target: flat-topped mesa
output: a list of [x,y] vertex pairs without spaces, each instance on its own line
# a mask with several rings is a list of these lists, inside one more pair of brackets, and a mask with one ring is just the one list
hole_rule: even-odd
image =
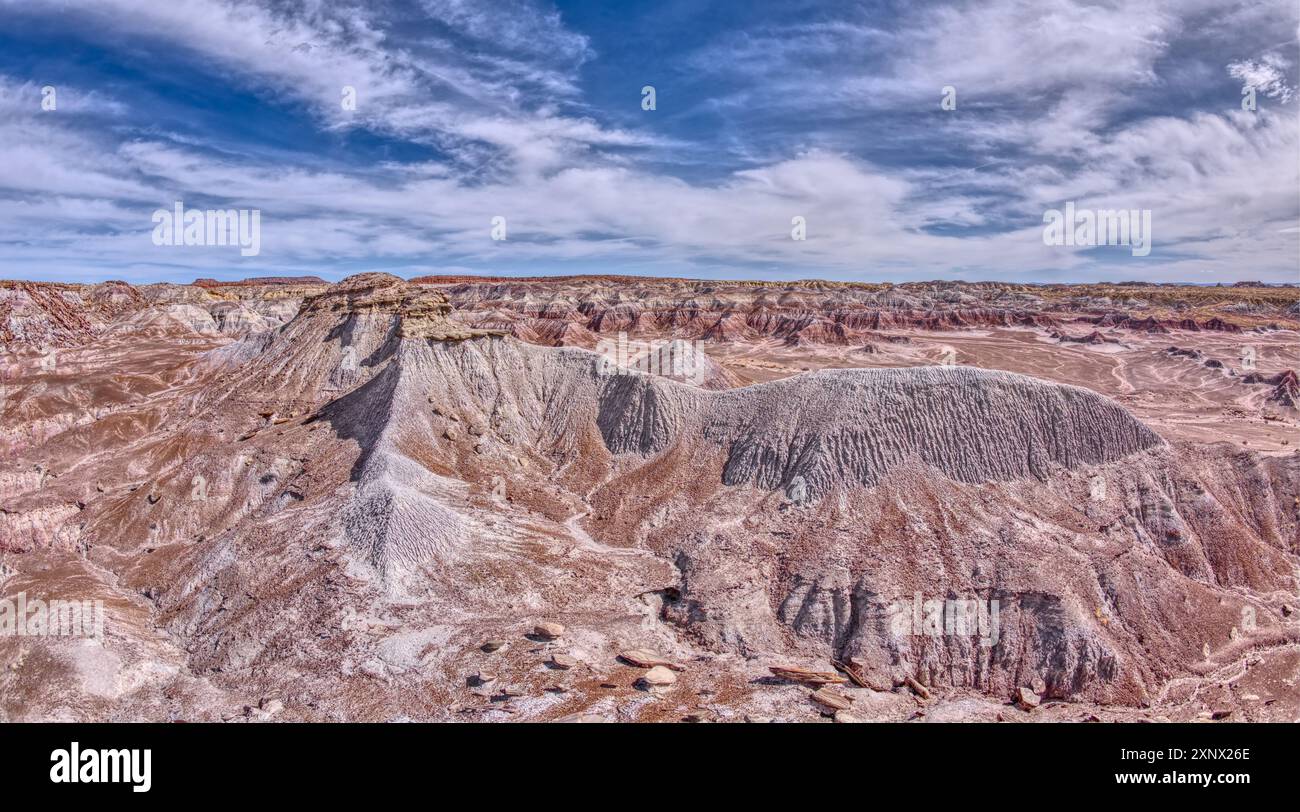
[[439,291],[422,289],[388,273],[368,273],[352,276],[304,299],[293,317],[279,329],[261,331],[204,355],[204,364],[224,368],[241,376],[240,392],[246,397],[284,401],[319,403],[339,396],[365,383],[401,357],[400,351],[405,342],[454,343],[499,334],[462,325],[451,318],[453,308]]
[[321,314],[394,315],[400,319],[399,334],[401,338],[421,338],[435,340],[461,340],[495,334],[491,331],[468,328],[451,320],[450,315],[453,309],[446,296],[439,291],[417,286],[390,274],[373,272],[351,276],[331,286],[322,293],[305,298],[299,313],[300,318]]
[[326,281],[316,276],[280,276],[254,277],[231,281],[219,280],[211,278],[197,278],[191,284],[195,287],[216,289],[217,288],[281,287],[301,287],[322,286],[329,285]]

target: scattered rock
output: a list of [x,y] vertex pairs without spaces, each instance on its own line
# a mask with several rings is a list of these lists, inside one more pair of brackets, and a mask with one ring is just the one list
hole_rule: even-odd
[[491,639],[484,642],[481,647],[481,650],[486,653],[491,653],[496,652],[502,649],[507,645],[507,641],[499,639]]
[[657,666],[662,666],[675,671],[686,671],[685,667],[649,650],[643,649],[634,649],[618,653],[619,658],[635,666],[643,668],[653,668]]
[[552,655],[550,662],[552,666],[557,669],[566,670],[575,667],[578,663],[577,659],[565,653],[556,653]]
[[833,672],[818,672],[796,666],[773,666],[769,668],[773,675],[779,678],[806,685],[819,686],[830,684],[843,684],[847,682],[847,678]]
[[916,695],[922,699],[929,699],[931,695],[929,689],[919,683],[916,679],[909,675],[905,675],[903,679],[904,684],[912,690]]
[[649,686],[666,686],[674,684],[677,680],[676,674],[665,666],[655,666],[647,671],[641,678],[642,682]]
[[1016,699],[1016,704],[1023,709],[1030,712],[1041,704],[1041,697],[1031,689],[1027,687],[1020,687],[1017,692]]
[[605,723],[609,721],[604,717],[596,714],[582,713],[568,715],[555,721],[562,723]]
[[845,674],[853,683],[859,687],[868,688],[870,687],[864,679],[853,666],[835,660],[831,660],[833,667]]
[[556,639],[563,635],[565,628],[562,624],[550,621],[544,621],[539,623],[534,627],[533,632],[534,636],[550,639]]
[[848,710],[851,706],[853,700],[826,687],[822,687],[810,694],[810,697],[818,704],[833,711]]
[[835,711],[834,718],[834,723],[862,723],[866,721],[862,718],[844,710]]
[[893,680],[887,675],[871,669],[861,658],[849,658],[848,665],[853,669],[850,678],[855,675],[862,681],[860,684],[872,690],[880,692],[890,692],[895,686]]

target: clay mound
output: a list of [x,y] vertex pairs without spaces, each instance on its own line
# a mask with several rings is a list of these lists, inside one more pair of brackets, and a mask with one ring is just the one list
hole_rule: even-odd
[[717,342],[737,342],[756,335],[755,331],[748,327],[743,316],[734,312],[726,312],[719,316],[716,321],[703,332],[701,336],[702,340]]
[[1287,407],[1294,408],[1300,407],[1300,379],[1294,370],[1287,370],[1271,376],[1265,376],[1257,372],[1244,375],[1241,382],[1251,384],[1266,384],[1274,387],[1267,397],[1267,401]]
[[403,431],[418,429],[427,436],[431,431],[423,392],[428,388],[418,364],[398,363],[391,364],[367,384],[324,410],[322,415],[362,444],[364,452],[355,472],[356,489],[340,512],[343,536],[347,543],[370,563],[390,585],[399,586],[408,578],[418,575],[422,566],[435,561],[445,566],[454,562],[465,540],[464,520],[447,505],[454,502],[455,483],[431,472],[405,452],[398,438]]
[[656,328],[678,334],[698,335],[711,326],[716,321],[714,310],[718,305],[717,301],[705,302],[695,298],[689,298],[677,303],[665,302],[655,307],[650,315]]
[[240,303],[228,302],[212,306],[209,311],[218,329],[222,334],[243,337],[279,326],[284,323],[284,319],[276,319],[274,314],[259,312]]
[[596,347],[614,364],[622,364],[625,370],[652,374],[671,380],[711,390],[724,390],[742,385],[740,379],[712,358],[696,343],[678,339],[623,351],[626,357],[620,358],[617,345],[607,340]]
[[556,300],[548,302],[529,305],[524,308],[525,314],[542,319],[574,319],[580,316],[578,310],[570,301]]
[[[915,461],[932,467],[950,479],[966,483],[1019,479],[1046,479],[1055,468],[1111,463],[1164,442],[1116,402],[1084,388],[1049,383],[1018,374],[961,367],[825,370],[738,389],[713,391],[634,370],[618,370],[604,356],[577,349],[559,350],[523,344],[512,339],[428,344],[439,371],[422,384],[450,404],[473,402],[482,413],[464,415],[466,423],[491,421],[491,404],[511,403],[507,413],[520,416],[507,432],[515,436],[542,435],[557,439],[581,433],[594,421],[606,448],[616,454],[656,455],[675,448],[689,452],[720,446],[726,456],[719,478],[726,485],[750,484],[767,489],[786,488],[799,477],[814,496],[839,486],[875,485],[894,468]],[[483,391],[483,380],[492,380],[491,391]]]
[[848,346],[861,340],[861,335],[855,331],[848,329],[841,323],[831,322],[825,319],[818,319],[790,332],[785,338],[785,346],[804,346],[810,344],[821,344],[841,346]]
[[[208,336],[219,335],[221,331],[215,318],[208,310],[194,304],[178,302],[152,306],[131,315],[109,326],[107,332],[135,332],[147,334],[165,335],[169,333],[192,334],[200,336]],[[249,333],[257,331],[249,329]]]
[[558,347],[573,346],[591,348],[596,346],[598,339],[593,333],[580,324],[551,318],[540,318],[532,322],[532,330],[536,338],[536,343]]
[[622,303],[609,307],[588,307],[582,310],[588,317],[586,328],[593,332],[615,332],[619,331],[632,332],[639,326],[643,310],[642,306],[638,303]]
[[1109,313],[1101,317],[1087,320],[1099,326],[1108,327],[1116,327],[1124,329],[1155,334],[1161,334],[1170,332],[1165,324],[1155,318],[1150,316],[1140,319],[1120,313]]
[[656,453],[696,433],[728,450],[722,478],[727,485],[751,484],[768,489],[788,487],[799,478],[814,496],[845,484],[874,485],[894,468],[914,459],[933,467],[952,479],[967,482],[1047,477],[1054,465],[1069,468],[1116,461],[1141,450],[1163,445],[1162,440],[1114,401],[1085,389],[1043,382],[1026,376],[961,367],[926,367],[922,368],[825,370],[718,394],[689,390],[665,381],[641,377],[616,380],[602,391],[600,425],[607,445],[613,452]]
[[512,311],[497,308],[471,313],[459,310],[453,311],[453,317],[475,328],[509,334],[531,343],[536,343],[536,333],[530,325],[532,320]]
[[1208,320],[1201,325],[1203,329],[1223,332],[1236,333],[1242,332],[1241,327],[1235,324],[1226,321],[1218,317],[1215,317]]
[[[650,456],[671,451],[710,455],[722,450],[721,485],[749,485],[773,491],[800,482],[813,499],[841,487],[874,486],[896,467],[919,462],[960,483],[1047,478],[1054,469],[1111,463],[1164,442],[1116,403],[1091,391],[1014,374],[959,367],[827,370],[749,387],[718,392],[629,369],[616,369],[601,355],[577,349],[555,350],[502,338],[459,342],[401,342],[395,363],[363,387],[365,392],[382,392],[399,406],[385,406],[382,399],[358,412],[360,422],[384,421],[385,430],[347,427],[347,435],[381,434],[396,422],[411,438],[430,435],[427,398],[438,402],[432,408],[460,413],[463,426],[478,426],[504,437],[546,437],[551,444],[587,434],[593,422],[611,453]],[[390,471],[392,462],[366,462]]]
[[1270,395],[1269,400],[1293,408],[1300,406],[1300,380],[1294,370],[1288,370],[1275,376],[1275,389]]
[[1074,336],[1057,331],[1051,333],[1052,337],[1057,339],[1060,343],[1078,343],[1094,345],[1098,345],[1108,343],[1120,343],[1117,339],[1110,338],[1095,330],[1084,336]]

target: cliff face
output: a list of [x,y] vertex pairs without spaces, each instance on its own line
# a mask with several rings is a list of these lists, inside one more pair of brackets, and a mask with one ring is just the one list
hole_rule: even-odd
[[416,287],[392,275],[381,273],[366,273],[350,277],[318,294],[306,297],[295,319],[306,321],[334,317],[347,319],[344,328],[354,321],[389,322],[400,338],[423,338],[435,340],[459,340],[486,335],[489,331],[468,328],[451,320],[452,307],[445,296],[439,292]]

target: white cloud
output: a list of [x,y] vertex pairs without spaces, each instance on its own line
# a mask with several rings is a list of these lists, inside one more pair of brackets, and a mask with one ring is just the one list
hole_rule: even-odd
[[[1155,68],[1186,25],[1173,4],[1137,2],[1120,9],[1071,2],[1049,7],[1012,0],[928,10],[891,32],[857,20],[797,26],[796,46],[776,50],[775,71],[811,54],[826,59],[831,75],[790,72],[758,95],[771,105],[844,104],[846,99],[924,97],[935,107],[942,84],[957,84],[963,104],[984,94],[1044,99],[1018,113],[979,115],[915,125],[991,155],[984,166],[970,168],[875,164],[838,149],[788,149],[711,180],[684,180],[606,152],[668,142],[664,137],[610,127],[562,103],[578,93],[573,71],[591,56],[591,44],[555,15],[521,3],[498,30],[492,9],[453,0],[428,0],[424,5],[460,37],[486,44],[465,59],[449,41],[415,49],[357,9],[327,12],[312,2],[295,13],[233,0],[68,0],[83,23],[187,48],[261,90],[310,104],[323,128],[363,127],[439,147],[461,159],[455,167],[435,162],[338,167],[283,166],[149,131],[121,144],[110,133],[74,128],[75,117],[46,117],[14,101],[36,92],[31,83],[0,77],[0,260],[8,276],[92,273],[98,276],[317,273],[372,262],[407,268],[526,268],[531,264],[723,270],[848,277],[866,274],[1042,278],[1049,273],[1178,279],[1295,278],[1299,123],[1273,109],[1246,115],[1231,97],[1221,110],[1115,118],[1127,92],[1164,81]],[[1042,245],[1040,213],[1069,199],[1086,208],[1152,208],[1156,241],[1150,262],[1107,269],[1090,254]],[[219,249],[179,251],[150,244],[151,211],[181,198],[191,205],[218,195],[231,206],[262,209],[262,256],[245,260]],[[878,45],[881,68],[874,76],[833,65],[845,43]],[[1263,58],[1230,64],[1229,74],[1265,78],[1290,94],[1285,63]],[[742,70],[767,71],[761,35],[732,39]],[[336,103],[343,83],[359,89],[359,119],[349,119]],[[95,96],[100,114],[136,115],[123,101]],[[497,215],[508,217],[510,239],[492,242],[488,224]],[[714,71],[729,67],[725,52],[715,51],[695,64]],[[791,217],[807,218],[808,240],[790,240]]]
[[[263,84],[269,91],[310,105],[326,128],[367,127],[387,134],[434,143],[453,151],[465,141],[483,141],[502,149],[526,171],[547,171],[590,145],[652,143],[647,137],[603,129],[591,119],[566,117],[544,103],[574,92],[570,74],[586,55],[586,40],[564,31],[557,18],[521,3],[483,13],[459,2],[429,3],[451,27],[462,26],[469,37],[484,38],[497,26],[507,47],[529,41],[535,59],[495,58],[484,54],[470,59],[450,41],[430,41],[397,46],[379,22],[355,7],[330,8],[313,2],[291,15],[289,6],[266,6],[245,0],[44,0],[23,5],[26,12],[44,8],[78,16],[88,27],[161,40],[197,53],[239,76]],[[340,103],[344,86],[356,89],[356,111],[345,111]],[[556,52],[568,54],[567,65],[554,66]]]
[[1227,74],[1241,81],[1244,87],[1253,87],[1257,93],[1267,97],[1277,99],[1282,103],[1290,102],[1295,90],[1286,82],[1286,71],[1292,64],[1279,54],[1266,54],[1258,61],[1248,59],[1230,63],[1226,66]]

